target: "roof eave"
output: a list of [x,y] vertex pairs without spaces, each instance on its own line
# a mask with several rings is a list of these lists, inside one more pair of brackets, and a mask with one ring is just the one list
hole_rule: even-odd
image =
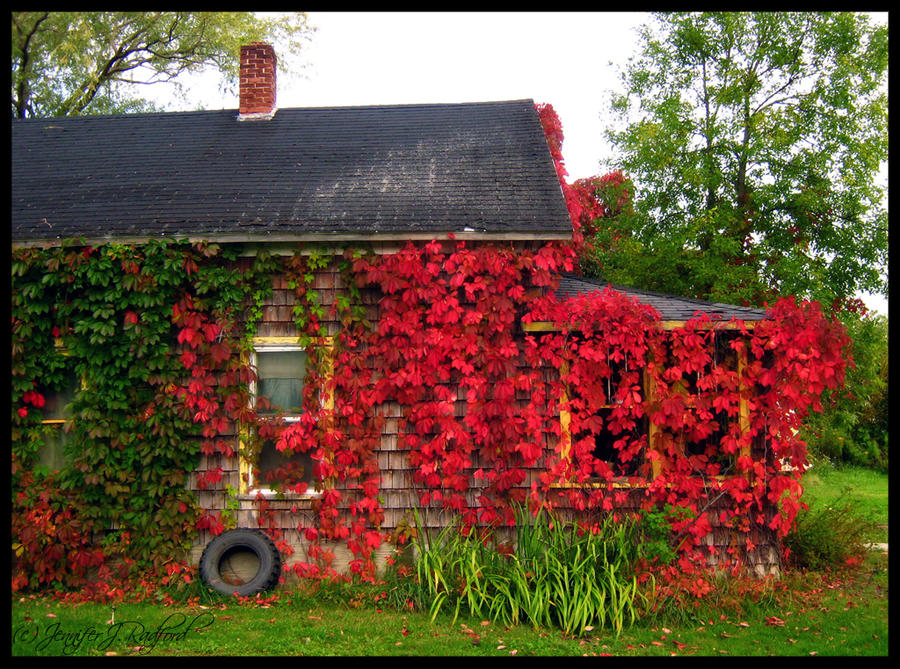
[[[112,243],[123,244],[143,244],[152,240],[171,239],[193,243],[199,242],[232,243],[309,243],[332,242],[341,243],[364,242],[385,242],[430,241],[436,239],[452,238],[461,241],[571,241],[571,233],[553,232],[495,232],[450,231],[446,232],[392,232],[365,234],[353,233],[262,234],[217,234],[191,235],[113,236],[78,238],[84,245],[95,246]],[[34,248],[61,246],[65,239],[12,239],[12,248]]]

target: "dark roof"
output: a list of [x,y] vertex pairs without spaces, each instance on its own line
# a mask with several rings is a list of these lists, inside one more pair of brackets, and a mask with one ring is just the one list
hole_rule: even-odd
[[142,239],[155,236],[222,238],[228,236],[276,239],[355,237],[419,238],[450,232],[533,238],[563,238],[571,235],[571,223],[540,122],[532,100],[480,103],[280,109],[270,121],[238,121],[236,110],[161,113],[18,120],[12,122],[12,230],[14,243],[81,237],[88,239]]
[[663,321],[686,321],[699,313],[706,313],[712,317],[728,321],[733,318],[745,321],[759,321],[765,319],[765,311],[760,309],[710,302],[702,300],[678,297],[656,292],[641,290],[629,287],[611,284],[601,279],[593,279],[572,275],[562,275],[556,296],[561,299],[604,289],[608,287],[636,299],[641,303],[650,305],[658,311]]

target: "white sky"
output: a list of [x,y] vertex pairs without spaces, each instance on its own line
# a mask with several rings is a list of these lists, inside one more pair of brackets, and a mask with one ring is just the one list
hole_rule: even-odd
[[[618,70],[636,50],[636,28],[650,17],[640,12],[544,13],[357,13],[308,12],[309,22],[317,28],[306,50],[301,77],[278,77],[277,107],[299,107],[459,102],[523,99],[552,104],[560,117],[565,137],[563,153],[570,180],[603,173],[599,160],[612,157],[603,133],[611,120],[608,110],[608,92],[618,87]],[[237,96],[220,93],[214,75],[192,81],[189,105],[168,104],[168,108],[237,109]],[[864,298],[870,307],[887,314],[887,303],[882,298]],[[876,16],[886,22],[886,13]]]

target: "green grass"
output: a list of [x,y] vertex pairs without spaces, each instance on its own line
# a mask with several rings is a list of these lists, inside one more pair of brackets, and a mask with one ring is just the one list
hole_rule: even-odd
[[[282,655],[349,656],[570,656],[593,655],[636,656],[818,656],[841,655],[880,656],[888,654],[888,578],[886,554],[873,550],[860,567],[832,572],[787,573],[777,584],[719,583],[713,594],[673,615],[642,618],[618,636],[610,629],[589,629],[581,638],[530,625],[509,626],[486,619],[439,613],[433,621],[428,610],[414,611],[384,605],[389,601],[404,602],[390,586],[330,587],[320,591],[283,590],[267,605],[245,605],[209,593],[173,608],[154,603],[116,605],[114,625],[110,605],[69,603],[32,595],[12,596],[12,655],[225,656]],[[863,470],[819,470],[806,474],[807,493],[815,503],[826,503],[850,485],[859,501],[887,524],[887,476]]]
[[858,467],[834,467],[828,464],[818,464],[805,474],[802,481],[805,489],[803,501],[812,506],[826,506],[837,499],[848,489],[858,512],[865,517],[872,518],[879,529],[870,539],[875,542],[888,542],[888,474]]
[[12,609],[12,655],[106,655],[203,656],[220,655],[419,656],[602,655],[630,656],[791,655],[887,655],[888,648],[886,559],[874,554],[872,560],[852,575],[807,575],[789,579],[769,603],[697,610],[679,625],[661,621],[641,622],[620,634],[593,631],[580,638],[526,625],[508,627],[485,620],[439,615],[433,623],[429,614],[379,608],[369,587],[352,599],[319,604],[314,597],[282,593],[277,602],[264,607],[223,603],[170,608],[149,604],[119,604],[116,609],[116,625],[107,624],[113,614],[110,605],[89,604],[73,605],[44,598],[14,597]]

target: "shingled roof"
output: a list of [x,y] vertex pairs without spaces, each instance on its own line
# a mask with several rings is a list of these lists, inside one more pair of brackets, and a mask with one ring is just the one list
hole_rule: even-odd
[[607,288],[620,292],[654,308],[658,311],[663,321],[686,321],[699,313],[706,313],[712,318],[728,321],[733,318],[749,322],[759,321],[765,319],[765,311],[760,309],[711,302],[674,296],[656,292],[641,290],[629,287],[611,284],[601,279],[593,279],[567,274],[561,276],[559,286],[556,292],[558,298],[562,299]]
[[138,241],[153,237],[232,240],[422,239],[451,232],[477,237],[549,239],[570,237],[571,224],[540,122],[531,99],[501,102],[281,109],[267,121],[237,121],[237,110],[185,112],[16,120],[12,121],[12,240],[18,244],[45,243],[68,238]]

